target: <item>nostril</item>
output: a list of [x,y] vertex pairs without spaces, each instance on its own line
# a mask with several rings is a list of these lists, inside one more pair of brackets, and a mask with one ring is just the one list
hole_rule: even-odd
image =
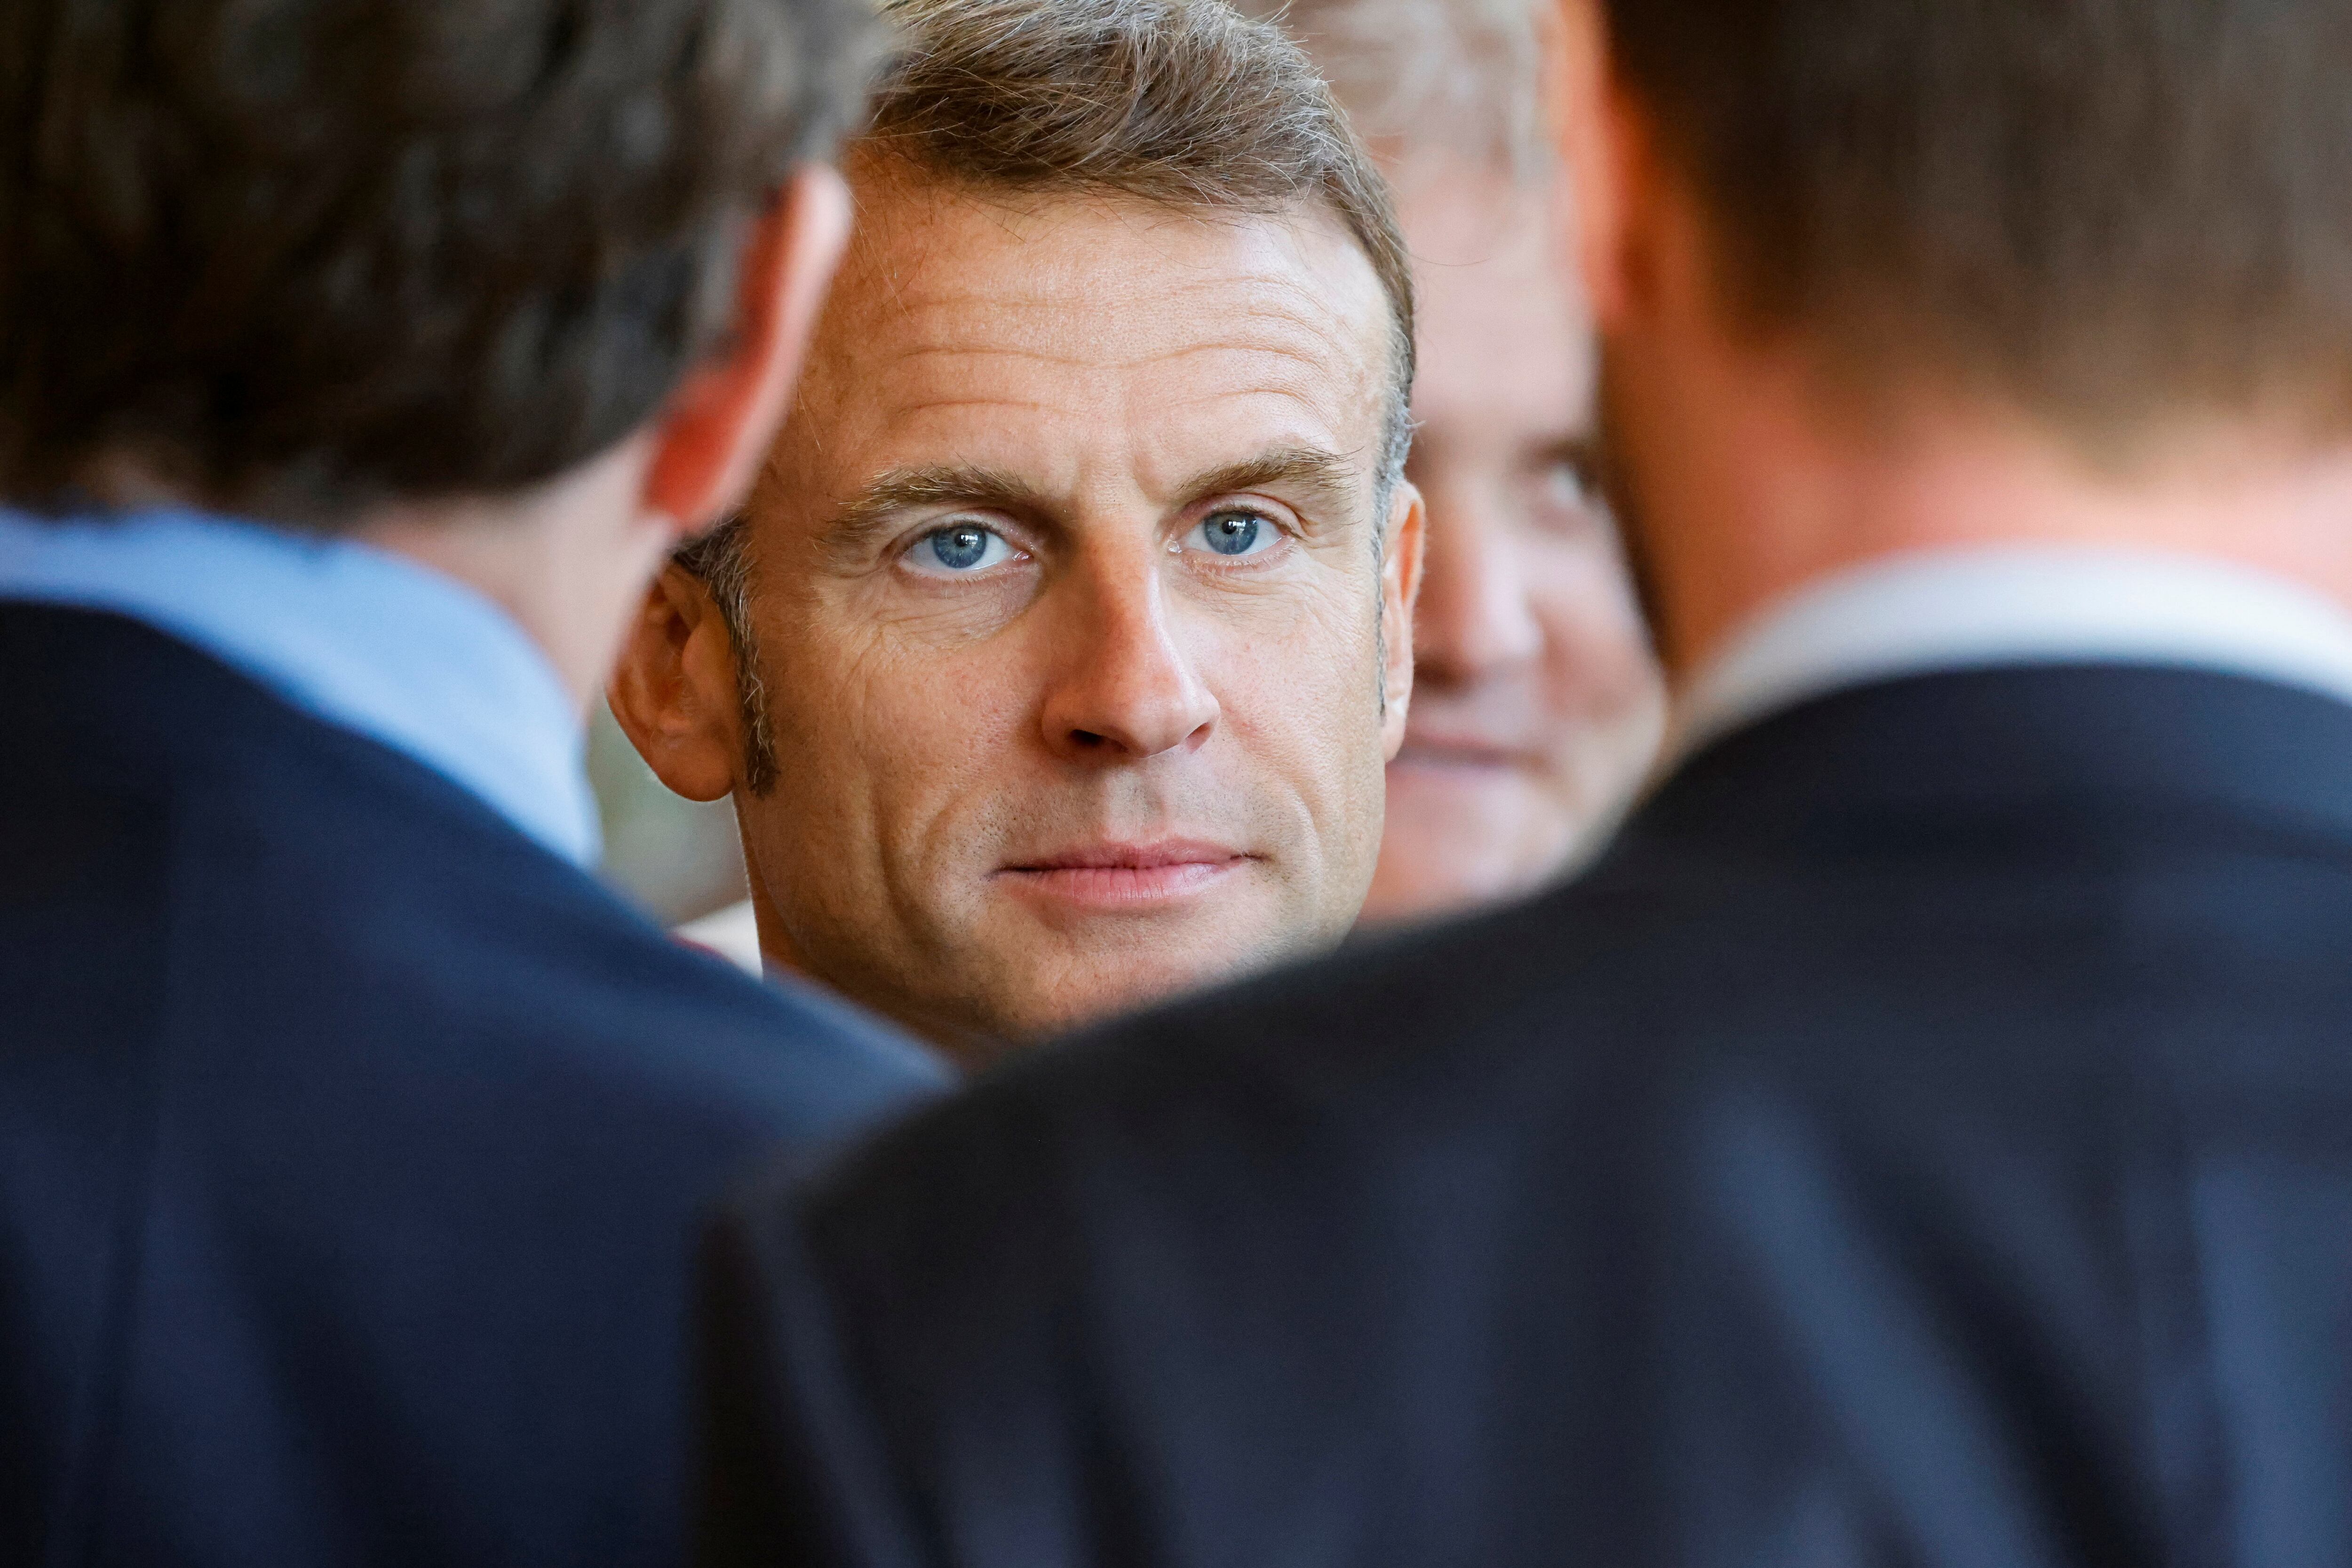
[[1074,742],[1081,747],[1098,747],[1106,743],[1106,737],[1099,734],[1080,729],[1072,731],[1071,736]]

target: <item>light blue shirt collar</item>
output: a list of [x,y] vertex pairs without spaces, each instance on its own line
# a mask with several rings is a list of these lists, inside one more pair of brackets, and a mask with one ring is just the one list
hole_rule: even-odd
[[2204,669],[2295,685],[2352,704],[2352,614],[2328,598],[2293,580],[2210,558],[2120,548],[2015,546],[1918,552],[1865,565],[1803,588],[1755,618],[1698,676],[1679,706],[1664,766],[1669,768],[1714,738],[1809,699],[1860,685],[1919,674],[2033,664],[2126,664]]
[[116,518],[38,521],[0,511],[0,597],[121,613],[193,644],[256,680],[293,706],[407,755],[485,800],[520,831],[576,865],[592,865],[602,850],[595,803],[585,776],[583,716],[542,653],[509,616],[478,591],[419,564],[355,541],[308,537],[255,524],[184,512],[145,512]]

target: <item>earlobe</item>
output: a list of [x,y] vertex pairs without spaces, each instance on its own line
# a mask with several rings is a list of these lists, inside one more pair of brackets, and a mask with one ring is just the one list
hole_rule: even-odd
[[852,203],[840,173],[826,165],[808,165],[800,170],[752,225],[742,248],[736,324],[723,355],[688,375],[658,423],[656,453],[646,480],[645,510],[671,519],[677,538],[692,537],[739,504],[751,486],[787,405],[788,396],[849,233]]
[[675,793],[694,800],[713,801],[730,793],[737,784],[737,760],[741,755],[733,647],[716,605],[699,580],[673,564],[663,570],[649,589],[629,632],[606,695],[614,717],[653,772]]

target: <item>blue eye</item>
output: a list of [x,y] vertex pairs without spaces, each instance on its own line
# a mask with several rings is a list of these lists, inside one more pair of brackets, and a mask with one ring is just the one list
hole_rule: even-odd
[[1271,547],[1279,537],[1274,528],[1259,516],[1246,511],[1227,509],[1213,512],[1191,532],[1187,543],[1225,558],[1239,558],[1257,554]]
[[968,527],[940,531],[929,537],[934,557],[940,564],[957,571],[977,567],[987,555],[987,547],[992,536],[987,530]]
[[1010,545],[993,530],[975,523],[957,523],[933,530],[918,540],[905,559],[908,566],[919,573],[935,576],[967,575],[1000,564],[1013,554]]

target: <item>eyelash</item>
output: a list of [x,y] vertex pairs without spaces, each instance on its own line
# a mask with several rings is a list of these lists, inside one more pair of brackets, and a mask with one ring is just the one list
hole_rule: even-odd
[[[918,575],[940,580],[982,576],[994,568],[1027,553],[1000,528],[974,519],[959,520],[951,517],[927,527],[902,549],[899,559],[905,567]],[[1171,553],[1185,553],[1187,540],[1221,518],[1246,518],[1269,534],[1263,547],[1232,553],[1211,549],[1197,551],[1235,565],[1263,556],[1288,538],[1291,532],[1268,509],[1229,503],[1208,510],[1169,547]],[[1003,552],[1002,559],[987,560],[991,547],[982,545],[980,563],[959,570],[941,560],[935,566],[923,562],[920,553],[945,535],[970,530],[986,534]],[[1259,534],[1254,532],[1248,544],[1260,545]]]
[[[1198,521],[1187,527],[1183,533],[1171,547],[1171,553],[1181,553],[1194,533],[1205,530],[1209,524],[1222,518],[1246,517],[1274,536],[1264,549],[1232,555],[1212,549],[1206,553],[1237,562],[1263,555],[1288,538],[1288,531],[1268,510],[1240,504],[1219,505],[1204,513]],[[1254,534],[1251,544],[1258,542]]]
[[[985,575],[994,568],[1026,553],[1002,529],[974,519],[958,519],[951,517],[935,523],[915,537],[899,555],[902,564],[916,575],[940,580]],[[963,570],[951,569],[943,559],[933,564],[924,562],[921,553],[928,548],[937,553],[937,541],[947,535],[971,531],[984,535],[990,542],[982,544],[979,559]],[[998,559],[988,559],[993,547],[1002,549]]]

